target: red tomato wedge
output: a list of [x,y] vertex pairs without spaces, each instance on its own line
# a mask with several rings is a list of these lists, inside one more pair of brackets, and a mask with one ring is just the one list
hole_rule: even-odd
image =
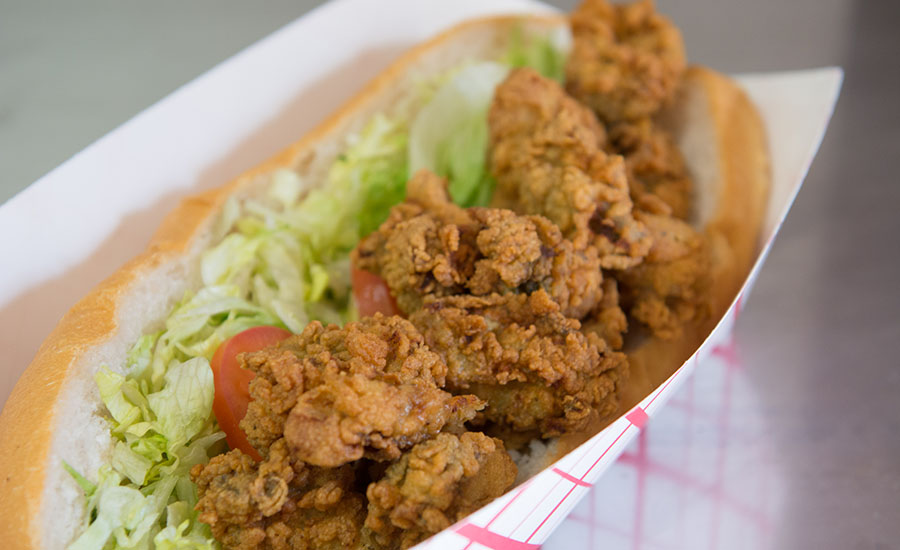
[[388,316],[393,315],[402,315],[384,279],[372,273],[353,267],[351,275],[353,293],[358,309],[359,317],[366,317],[371,316],[378,312]]
[[239,449],[259,462],[262,458],[249,442],[239,423],[245,415],[250,401],[249,383],[255,376],[254,372],[241,368],[237,356],[242,353],[257,351],[281,341],[292,334],[288,331],[279,327],[261,326],[248,329],[239,333],[222,343],[215,353],[210,364],[214,375],[215,391],[213,409],[220,428],[225,433],[227,442],[232,449]]

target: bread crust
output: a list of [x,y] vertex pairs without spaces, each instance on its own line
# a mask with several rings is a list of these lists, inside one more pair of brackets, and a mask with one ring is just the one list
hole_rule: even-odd
[[[41,513],[47,493],[44,489],[61,397],[67,385],[76,374],[74,367],[80,358],[91,349],[111,339],[119,328],[119,315],[127,315],[120,305],[138,280],[185,255],[197,240],[210,232],[227,198],[246,191],[274,170],[302,166],[318,143],[341,133],[355,116],[388,93],[394,82],[412,68],[420,57],[444,47],[451,47],[467,33],[515,25],[524,19],[521,15],[473,20],[455,27],[408,51],[367,85],[355,97],[301,139],[267,161],[220,188],[186,198],[164,220],[145,250],[92,290],[66,314],[45,341],[14,388],[0,416],[0,538],[8,549],[43,548]],[[752,263],[767,190],[768,164],[761,121],[747,98],[729,79],[705,69],[692,69],[691,74],[707,93],[717,135],[721,134],[720,160],[724,206],[707,228],[734,244],[735,258],[716,294],[732,296]],[[698,337],[695,344],[674,351],[671,344],[661,343],[650,354],[653,360],[665,356],[677,369],[674,359],[692,351],[702,339]],[[531,17],[527,18],[528,23],[556,27],[566,22],[563,17]],[[568,444],[559,448],[564,451],[575,445]],[[709,328],[700,328],[704,338]]]

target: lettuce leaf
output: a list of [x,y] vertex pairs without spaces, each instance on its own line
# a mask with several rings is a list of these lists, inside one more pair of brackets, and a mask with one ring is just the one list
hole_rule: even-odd
[[544,76],[562,83],[565,78],[565,63],[571,37],[565,32],[558,33],[545,36],[541,35],[526,36],[521,28],[515,28],[510,37],[510,44],[504,62],[511,67],[531,67]]
[[[196,490],[188,477],[190,468],[222,450],[223,433],[219,432],[212,417],[213,377],[206,357],[195,357],[182,362],[175,360],[165,369],[161,389],[153,391],[149,379],[122,375],[103,368],[94,376],[103,401],[110,413],[111,434],[116,440],[109,465],[101,468],[95,485],[64,464],[88,496],[88,518],[85,531],[69,546],[70,550],[105,548],[134,550],[155,547],[156,539],[172,548],[211,548],[210,532],[197,523],[193,506],[197,503]],[[141,338],[129,355],[135,365],[152,363],[144,356],[153,348],[167,356],[176,355],[174,349],[164,350],[161,342],[168,342],[171,349],[179,339],[165,331],[154,338]],[[201,331],[207,324],[191,321],[185,325]],[[218,308],[199,308],[207,313],[215,312]],[[169,512],[178,515],[169,519]]]
[[172,454],[199,433],[207,422],[212,410],[214,391],[212,371],[207,360],[200,356],[169,368],[165,375],[165,385],[161,390],[146,396],[150,409],[156,417],[156,431],[166,438],[168,445],[167,451]]
[[455,202],[465,207],[480,205],[484,206],[489,202],[493,188],[493,181],[486,166],[488,143],[487,114],[496,86],[508,75],[509,67],[500,63],[480,62],[465,66],[439,88],[432,98],[417,114],[411,126],[409,145],[409,165],[411,173],[423,169],[428,169],[447,179],[450,195]]
[[[100,469],[98,484],[92,484],[71,469],[67,468],[85,492],[88,509],[86,530],[69,546],[70,550],[94,548],[150,549],[157,539],[175,544],[172,548],[212,548],[208,529],[198,524],[192,507],[197,503],[196,490],[190,480],[190,468],[220,451],[219,444],[225,436],[215,428],[212,418],[213,378],[207,359],[199,357],[181,363],[175,363],[166,371],[164,387],[157,392],[147,393],[150,386],[105,369],[97,373],[96,381],[107,409],[119,411],[110,420],[112,436],[117,438],[110,465]],[[174,522],[175,528],[159,535]],[[178,514],[176,518],[168,518],[169,512]],[[118,419],[124,419],[128,424],[120,424]]]

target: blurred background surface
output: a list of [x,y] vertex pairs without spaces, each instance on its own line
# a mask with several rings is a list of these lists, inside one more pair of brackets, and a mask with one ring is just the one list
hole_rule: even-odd
[[[765,544],[774,548],[888,549],[900,545],[900,323],[900,183],[900,74],[895,57],[900,50],[900,1],[805,0],[752,2],[738,1],[660,0],[657,5],[683,29],[690,59],[730,73],[840,65],[847,71],[844,89],[825,141],[738,325],[737,338],[744,388],[754,396],[756,414],[773,453],[765,468],[748,467],[743,486],[752,502],[755,477],[773,473],[783,481],[783,501]],[[315,1],[270,0],[260,5],[237,0],[9,1],[0,2],[0,203],[113,128],[204,71],[318,5]],[[746,539],[737,531],[710,540],[709,547],[744,548]],[[602,532],[591,534],[598,547],[605,545]],[[742,440],[737,436],[727,444],[741,450]],[[551,2],[568,10],[574,1]],[[647,540],[634,547],[655,548]]]

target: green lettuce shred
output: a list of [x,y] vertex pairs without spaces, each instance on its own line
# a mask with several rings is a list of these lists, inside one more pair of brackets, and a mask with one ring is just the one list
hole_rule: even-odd
[[544,76],[562,83],[565,78],[565,64],[567,52],[567,47],[560,43],[565,39],[560,36],[552,35],[538,35],[526,36],[521,28],[515,28],[512,33],[510,39],[510,44],[504,62],[512,68],[525,67],[532,68]]
[[494,185],[487,166],[488,135],[487,114],[496,86],[508,75],[509,67],[500,63],[480,62],[465,66],[439,88],[432,98],[417,114],[411,126],[409,149],[409,163],[412,173],[421,169],[428,169],[448,179],[448,188],[452,199],[463,207],[486,206],[490,201]]
[[[193,507],[198,500],[189,477],[190,468],[223,450],[223,435],[212,420],[213,378],[208,361],[201,356],[182,362],[175,360],[166,371],[161,389],[153,392],[147,379],[121,375],[103,367],[95,377],[103,401],[110,413],[111,432],[115,440],[110,464],[101,468],[96,485],[84,480],[79,483],[87,496],[87,529],[70,545],[69,550],[112,548],[127,549],[153,549],[157,539],[168,540],[172,548],[213,548],[208,527],[198,522]],[[169,511],[177,511],[177,518],[168,518]],[[67,468],[76,480],[82,476]],[[178,491],[179,486],[190,487],[188,491]],[[143,339],[134,348],[147,345]],[[176,519],[175,528],[165,531]]]
[[349,251],[386,219],[392,206],[404,200],[406,182],[413,171],[427,167],[448,178],[451,196],[462,206],[487,205],[494,186],[486,165],[488,139],[486,115],[495,88],[512,66],[529,65],[554,78],[561,78],[561,56],[549,42],[524,42],[519,35],[503,63],[466,63],[420,85],[416,92],[420,108],[415,116],[375,116],[347,142],[344,152],[330,166],[325,183],[306,193],[307,184],[292,170],[274,172],[266,195],[255,200],[227,201],[216,230],[221,239],[200,258],[201,288],[176,304],[160,330],[141,336],[128,353],[124,369],[101,368],[94,378],[107,411],[113,445],[109,462],[99,470],[93,483],[66,463],[62,464],[86,495],[85,528],[68,550],[210,550],[218,547],[207,525],[197,521],[198,494],[188,471],[228,448],[212,413],[214,386],[209,360],[222,342],[245,329],[262,325],[276,325],[298,333],[313,319],[340,324],[357,317],[351,297]]

